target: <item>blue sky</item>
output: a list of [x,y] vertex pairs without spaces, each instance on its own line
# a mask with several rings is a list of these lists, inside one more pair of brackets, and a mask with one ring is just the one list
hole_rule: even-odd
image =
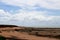
[[3,11],[7,11],[14,14],[17,10],[22,9],[20,7],[16,6],[8,5],[2,2],[0,2],[0,9],[5,10]]
[[38,27],[43,27],[41,26],[46,27],[53,27],[51,26],[55,27],[59,27],[60,25],[60,7],[59,3],[60,5],[60,0],[0,0],[0,24],[12,24],[24,26]]

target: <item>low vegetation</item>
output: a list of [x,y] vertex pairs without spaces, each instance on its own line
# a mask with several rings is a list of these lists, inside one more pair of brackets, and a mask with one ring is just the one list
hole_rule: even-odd
[[0,35],[0,40],[6,40],[6,38],[4,36]]

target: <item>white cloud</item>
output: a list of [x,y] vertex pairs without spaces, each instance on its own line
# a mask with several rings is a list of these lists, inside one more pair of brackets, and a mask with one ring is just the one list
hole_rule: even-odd
[[5,10],[0,10],[0,22],[3,21],[3,22],[6,21],[10,20],[11,14],[8,14],[10,13],[3,11]]
[[49,12],[43,11],[29,11],[31,12],[23,10],[21,11],[18,12],[20,13],[13,15],[12,19],[19,21],[23,21],[27,22],[28,20],[28,22],[37,21],[41,21],[52,22],[50,23],[58,21],[60,18],[60,16],[52,16],[44,15]]
[[[3,10],[0,10],[0,25],[1,23],[6,24],[14,24],[18,25],[31,26],[48,26],[46,25],[50,26],[54,25],[52,26],[58,26],[60,24],[59,20],[60,22],[60,16],[50,16],[44,15],[48,12],[43,11],[37,12],[39,11],[31,11],[29,12],[24,10],[20,11],[16,14],[14,14],[14,15],[7,12]],[[56,25],[56,23],[57,23],[57,24]]]
[[48,17],[44,14],[48,13],[44,11],[29,11],[31,12],[22,10],[21,13],[19,10],[19,13],[14,15],[13,18],[13,19],[17,20],[21,21],[19,20],[24,21],[26,19],[30,20],[35,19],[42,21],[46,21],[51,20],[53,16],[50,17],[49,15]]
[[1,2],[3,2],[7,4],[14,5],[18,6],[23,7],[23,8],[28,6],[28,7],[32,6],[32,7],[36,5],[39,5],[41,7],[51,9],[60,9],[60,0],[1,0]]
[[[17,12],[19,13],[13,14],[12,14],[3,10],[0,9],[0,25],[2,23],[11,24],[22,25],[31,26],[35,25],[33,26],[39,26],[37,25],[42,26],[48,26],[46,25],[51,26],[53,25],[54,26],[58,26],[60,24],[59,20],[60,22],[60,16],[50,16],[45,14],[50,12],[44,11],[36,11],[35,9],[37,8],[35,6],[37,5],[44,8],[51,9],[60,9],[60,0],[0,0],[0,2],[3,2],[9,5],[13,5],[18,6],[23,8],[18,11]],[[34,9],[35,10],[33,10],[33,9]],[[30,10],[31,10],[31,11],[30,12]]]

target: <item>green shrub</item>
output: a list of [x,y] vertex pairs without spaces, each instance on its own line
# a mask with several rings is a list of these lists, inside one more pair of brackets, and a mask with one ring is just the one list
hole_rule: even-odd
[[0,35],[0,40],[6,40],[6,38],[4,36]]

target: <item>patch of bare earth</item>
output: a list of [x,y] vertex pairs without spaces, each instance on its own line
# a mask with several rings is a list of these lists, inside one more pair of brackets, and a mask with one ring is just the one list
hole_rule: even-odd
[[[28,33],[32,31],[28,29],[27,30],[23,30],[24,28],[20,28],[20,27],[12,27],[12,28],[11,27],[6,27],[6,28],[0,28],[0,35],[4,36],[5,38],[7,38],[8,40],[60,40],[56,38],[42,37],[42,36],[30,35]],[[42,31],[41,34],[44,34],[45,33],[45,30],[44,33]],[[28,30],[29,30],[29,31]],[[46,32],[47,33],[47,32]]]
[[24,33],[13,31],[15,32],[4,32],[0,33],[0,35],[3,35],[5,37],[15,37],[19,39],[31,40],[58,40],[58,39],[45,37],[39,37],[31,35],[26,34],[28,33]]

